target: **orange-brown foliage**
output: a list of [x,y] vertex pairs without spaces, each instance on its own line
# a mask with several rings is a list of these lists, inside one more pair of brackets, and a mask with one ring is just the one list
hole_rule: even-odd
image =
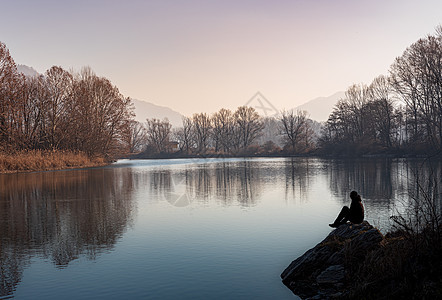
[[20,172],[27,171],[39,171],[59,169],[82,167],[88,167],[105,165],[106,161],[102,157],[90,158],[85,153],[79,152],[75,153],[66,151],[47,151],[34,150],[30,151],[23,151],[12,154],[0,153],[0,173]]

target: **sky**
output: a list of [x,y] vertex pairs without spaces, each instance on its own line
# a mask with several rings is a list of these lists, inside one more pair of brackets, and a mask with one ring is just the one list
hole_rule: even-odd
[[290,109],[317,97],[328,96],[346,89],[354,83],[370,83],[377,75],[386,75],[391,64],[406,48],[419,39],[435,32],[435,27],[442,23],[442,1],[438,0],[358,0],[254,0],[157,0],[130,0],[44,1],[0,0],[0,41],[5,43],[16,63],[27,65],[42,73],[54,65],[77,71],[89,65],[97,75],[108,78],[125,96],[169,107],[185,115],[201,112],[211,113],[223,108],[235,109],[247,103],[258,91],[277,109]]

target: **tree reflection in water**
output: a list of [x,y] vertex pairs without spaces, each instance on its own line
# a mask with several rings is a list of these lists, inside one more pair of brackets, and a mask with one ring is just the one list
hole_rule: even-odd
[[[387,221],[400,197],[405,198],[408,190],[416,190],[414,174],[419,174],[420,179],[431,175],[431,168],[419,161],[383,159],[327,160],[312,158],[294,158],[290,159],[226,159],[213,162],[209,160],[202,163],[156,162],[150,166],[148,162],[133,162],[134,168],[129,164],[100,169],[19,174],[0,175],[0,297],[12,295],[32,257],[37,256],[50,259],[59,268],[66,267],[73,260],[83,256],[93,260],[101,253],[112,249],[117,241],[133,222],[135,207],[134,195],[145,197],[150,204],[169,203],[175,207],[196,206],[224,206],[255,207],[264,199],[268,205],[281,200],[274,197],[285,197],[285,201],[294,201],[295,205],[313,204],[315,211],[323,209],[324,201],[342,201],[338,204],[348,204],[348,192],[356,189],[363,197],[367,217],[371,223],[377,215]],[[441,174],[441,161],[432,164],[434,173]],[[322,194],[327,192],[327,197],[314,199]],[[314,220],[319,216],[308,216]]]
[[173,205],[179,207],[186,206],[195,201],[201,204],[208,203],[211,199],[216,198],[225,205],[232,205],[236,201],[242,206],[247,207],[256,205],[261,191],[260,181],[262,170],[249,161],[242,161],[240,162],[227,162],[212,164],[190,165],[176,172],[168,170],[155,170],[150,172],[150,191],[151,195],[166,200]]
[[73,260],[83,255],[90,259],[95,259],[100,253],[111,249],[122,235],[132,220],[134,206],[132,202],[133,178],[129,169],[97,169],[95,170],[84,170],[2,175],[0,177],[0,262],[1,268],[0,281],[0,296],[7,296],[12,294],[32,256],[39,255],[52,260],[57,267],[65,267]]
[[285,196],[286,200],[299,198],[301,201],[305,201],[306,197],[307,189],[309,185],[311,177],[316,168],[312,167],[309,158],[301,160],[293,158],[286,160],[285,165]]
[[[323,165],[326,166],[329,179],[331,192],[344,204],[348,204],[349,200],[348,194],[352,190],[356,190],[362,195],[366,209],[366,215],[373,217],[378,216],[379,220],[373,220],[380,223],[374,224],[388,230],[390,226],[389,217],[385,218],[386,213],[389,216],[402,212],[410,204],[409,200],[411,195],[418,193],[418,189],[416,185],[419,181],[428,183],[437,174],[442,174],[440,160],[406,159],[378,158],[370,159],[353,159],[329,160]],[[442,184],[439,188],[439,195],[442,191]]]
[[393,196],[392,183],[392,172],[397,172],[392,169],[392,159],[346,159],[344,160],[333,160],[328,164],[331,189],[338,197],[345,197],[346,201],[348,200],[348,191],[350,190],[358,189],[358,192],[367,199],[376,199],[380,200],[385,199],[389,199]]
[[179,170],[170,170],[160,169],[154,170],[149,173],[150,190],[151,196],[166,200],[173,205],[180,207],[186,206],[195,201],[202,204],[207,203],[213,199],[223,205],[229,206],[238,204],[243,207],[257,206],[263,193],[263,187],[267,184],[279,188],[281,184],[285,184],[285,200],[291,200],[297,198],[304,200],[310,181],[313,175],[317,173],[317,164],[313,163],[308,159],[276,159],[265,162],[258,160],[246,160],[240,161],[224,161],[211,164],[189,165],[184,166]]

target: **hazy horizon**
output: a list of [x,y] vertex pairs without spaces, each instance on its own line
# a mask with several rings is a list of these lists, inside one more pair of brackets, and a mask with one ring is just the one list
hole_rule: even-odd
[[213,112],[223,107],[233,109],[248,102],[258,90],[278,109],[290,109],[318,97],[326,97],[343,90],[354,83],[370,83],[375,76],[388,73],[388,68],[405,49],[420,38],[434,32],[434,28],[441,23],[439,13],[442,9],[442,3],[435,1],[369,1],[364,2],[346,1],[210,1],[185,1],[80,1],[72,2],[48,1],[16,1],[3,3],[0,15],[1,41],[5,43],[16,63],[27,65],[42,73],[54,65],[76,70],[88,65],[99,75],[110,79],[125,96],[172,108],[185,115],[197,112]]

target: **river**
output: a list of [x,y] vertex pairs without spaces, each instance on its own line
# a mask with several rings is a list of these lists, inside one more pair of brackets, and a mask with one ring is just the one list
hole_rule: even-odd
[[315,158],[233,158],[227,159],[208,159],[142,160],[121,160],[107,167],[87,169],[0,175],[0,253],[1,271],[0,298],[37,299],[297,299],[282,283],[279,275],[291,261],[322,240],[332,229],[328,226],[334,219],[342,206],[351,203],[348,194],[354,189],[361,194],[365,208],[366,219],[385,233],[391,227],[389,216],[403,210],[407,201],[411,175],[422,163],[401,159],[374,159],[330,160]]

